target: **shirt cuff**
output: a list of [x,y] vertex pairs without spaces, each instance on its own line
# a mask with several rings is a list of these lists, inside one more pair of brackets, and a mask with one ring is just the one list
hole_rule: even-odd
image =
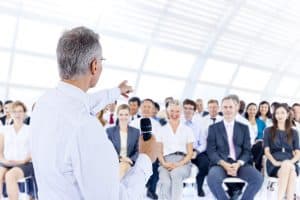
[[135,163],[135,167],[136,167],[142,170],[144,173],[146,180],[148,180],[152,174],[152,163],[150,157],[145,154],[140,153]]
[[241,166],[242,166],[246,163],[242,160],[238,160],[238,162],[239,162]]

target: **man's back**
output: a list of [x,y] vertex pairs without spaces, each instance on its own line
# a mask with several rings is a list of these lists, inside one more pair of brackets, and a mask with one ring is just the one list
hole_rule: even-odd
[[34,167],[38,184],[40,199],[46,200],[61,199],[118,199],[119,182],[118,173],[118,163],[117,156],[103,129],[94,116],[89,115],[89,109],[87,95],[77,88],[61,82],[57,88],[46,93],[38,102],[32,116],[32,154]]

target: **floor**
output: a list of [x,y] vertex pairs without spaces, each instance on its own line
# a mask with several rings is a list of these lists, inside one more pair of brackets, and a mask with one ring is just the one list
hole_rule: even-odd
[[[203,185],[206,196],[202,198],[198,197],[197,194],[196,189],[191,185],[184,187],[183,192],[182,200],[205,200],[215,200],[206,183]],[[264,200],[277,199],[275,191],[271,191],[267,190],[267,181],[265,180],[261,189],[254,199],[257,200]],[[149,200],[149,198],[145,197],[145,200]],[[299,188],[297,188],[299,191]],[[298,194],[299,194],[299,192],[298,190]]]

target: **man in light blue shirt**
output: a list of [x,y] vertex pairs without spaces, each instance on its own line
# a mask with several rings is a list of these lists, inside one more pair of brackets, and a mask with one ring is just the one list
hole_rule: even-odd
[[94,114],[107,104],[113,102],[120,94],[125,95],[133,89],[123,81],[118,88],[87,95],[87,90],[97,84],[102,70],[102,51],[98,35],[91,30],[83,27],[78,27],[64,33],[59,40],[57,48],[57,58],[61,80],[57,87],[49,91],[38,100],[32,116],[31,126],[32,136],[32,156],[39,192],[39,199],[44,200],[95,200],[142,199],[146,183],[152,172],[152,163],[156,158],[155,147],[156,143],[154,137],[147,141],[140,140],[140,154],[134,166],[120,182],[118,158],[112,144],[108,139],[104,130],[97,120]]

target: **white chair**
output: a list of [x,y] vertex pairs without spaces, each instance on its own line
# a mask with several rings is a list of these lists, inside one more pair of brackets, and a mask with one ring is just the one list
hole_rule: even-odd
[[239,178],[235,177],[228,177],[224,179],[222,185],[226,192],[228,189],[225,183],[243,183],[247,184],[247,182]]
[[196,177],[198,172],[198,168],[193,164],[191,170],[190,176],[187,178],[183,180],[183,185],[190,185],[194,186],[196,183]]
[[[247,186],[247,182],[239,178],[235,177],[228,177],[224,179],[222,184],[222,188],[223,187],[225,191],[228,191],[228,186],[227,188],[226,183],[245,183],[245,186],[243,188],[243,192]],[[242,195],[241,196],[242,198]]]
[[[28,176],[28,177],[23,178],[18,181],[19,191],[19,200],[29,200],[33,199],[37,200],[38,199],[37,194],[37,190],[36,185],[32,176]],[[6,200],[8,200],[7,192],[5,182],[3,185],[3,198]]]
[[267,181],[267,191],[270,192],[275,192],[277,195],[278,183],[278,178],[274,177],[272,177],[268,176],[266,165],[267,161],[267,159],[264,155],[263,158],[263,163],[264,175]]

